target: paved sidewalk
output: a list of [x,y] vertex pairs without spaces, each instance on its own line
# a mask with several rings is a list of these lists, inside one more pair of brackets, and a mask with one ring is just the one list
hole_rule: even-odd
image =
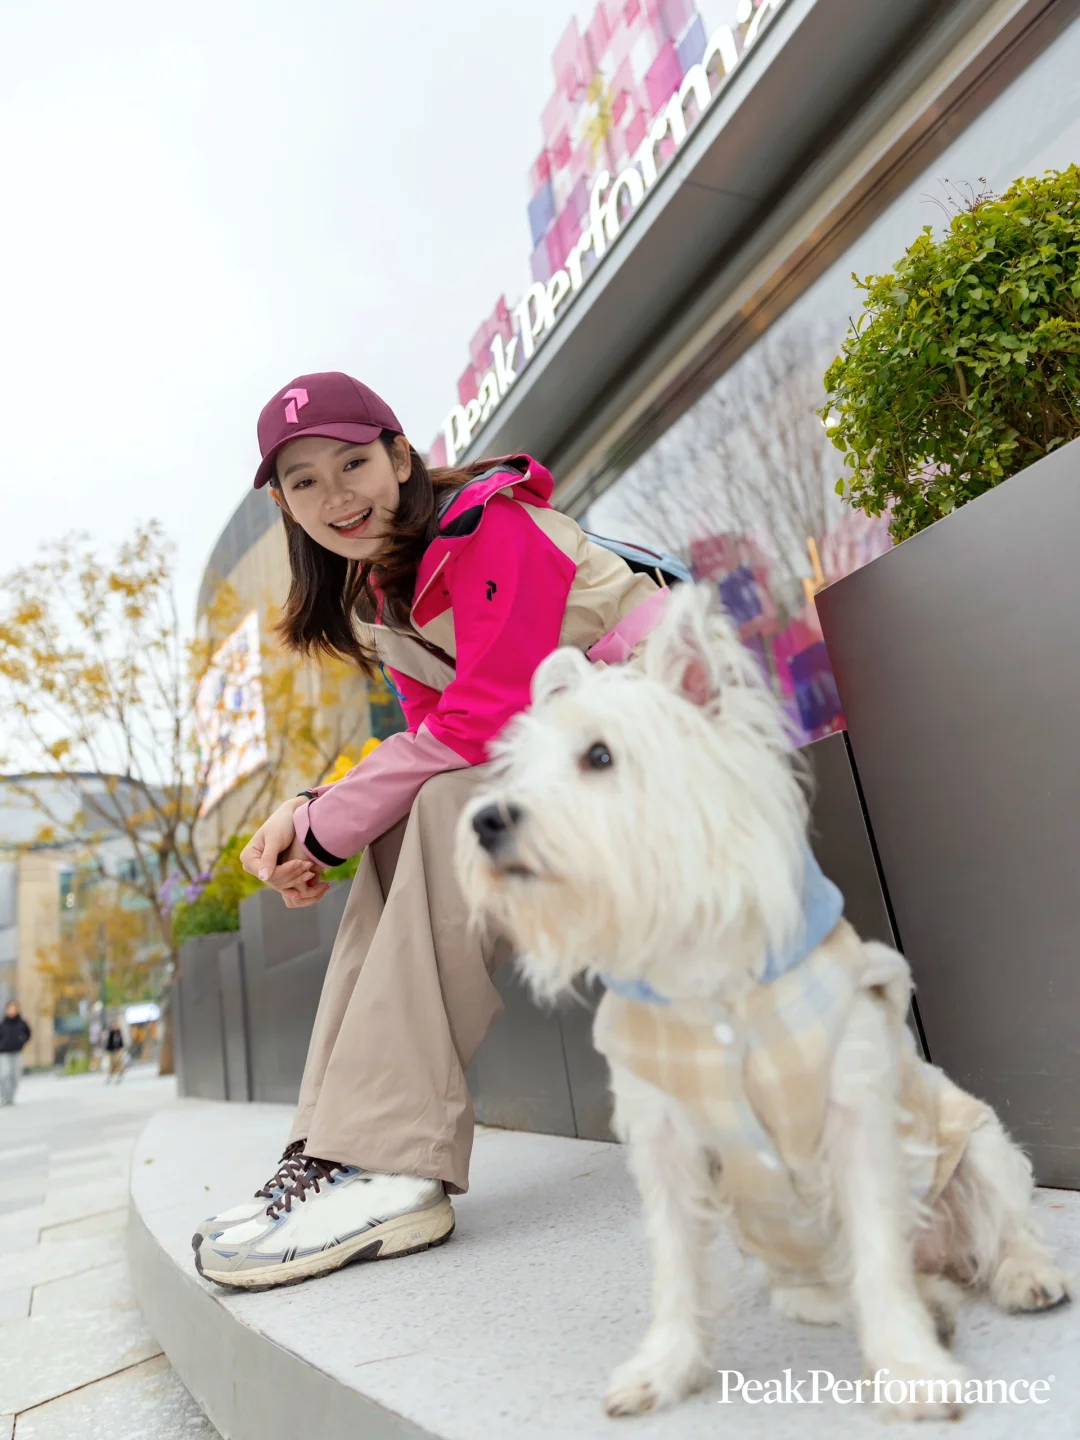
[[30,1076],[23,1081],[15,1107],[0,1109],[0,1440],[179,1440],[214,1440],[216,1433],[172,1370],[137,1307],[128,1274],[125,1247],[131,1157],[136,1138],[152,1114],[175,1104],[175,1085],[145,1066],[130,1069],[120,1085],[105,1085],[102,1076]]

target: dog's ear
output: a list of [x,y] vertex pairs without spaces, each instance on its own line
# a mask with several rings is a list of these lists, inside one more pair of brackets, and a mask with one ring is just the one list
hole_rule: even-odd
[[661,620],[645,645],[644,663],[647,674],[698,707],[706,707],[718,701],[731,676],[733,660],[737,669],[743,669],[745,652],[729,623],[711,584],[683,585],[674,590]]
[[716,586],[702,583],[696,586],[686,584],[675,587],[660,622],[647,639],[642,662],[647,676],[707,713],[710,721],[720,722],[777,754],[788,754],[798,742],[758,660],[739,638],[720,601]]
[[557,694],[576,689],[590,672],[590,663],[579,649],[571,647],[563,647],[551,653],[539,666],[534,674],[531,686],[532,703],[537,706]]

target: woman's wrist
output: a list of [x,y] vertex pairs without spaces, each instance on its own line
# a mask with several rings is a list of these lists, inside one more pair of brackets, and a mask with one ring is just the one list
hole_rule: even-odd
[[291,815],[303,805],[308,804],[310,797],[304,794],[291,798],[282,803],[279,809],[287,812]]

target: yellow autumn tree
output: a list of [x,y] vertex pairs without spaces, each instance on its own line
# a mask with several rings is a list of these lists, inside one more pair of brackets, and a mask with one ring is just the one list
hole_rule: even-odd
[[37,969],[48,985],[53,1001],[64,1011],[78,1010],[81,1001],[100,1000],[107,1006],[147,999],[153,987],[154,936],[152,915],[147,907],[126,902],[115,883],[90,880],[71,892],[75,902],[70,915],[62,918],[59,942],[37,950]]
[[[252,829],[303,778],[303,785],[317,784],[344,758],[357,758],[367,729],[367,707],[358,673],[344,665],[303,666],[285,658],[256,627],[246,627],[238,596],[222,585],[193,637],[181,621],[176,604],[174,554],[158,524],[144,525],[105,559],[85,535],[46,544],[36,559],[0,580],[0,764],[11,792],[21,795],[41,821],[34,842],[96,855],[125,840],[132,859],[118,885],[146,901],[164,958],[177,962],[170,915],[170,886],[191,884],[209,872],[231,835]],[[218,792],[231,795],[228,833],[200,821]],[[172,1064],[167,1042],[163,1047],[163,1070]]]

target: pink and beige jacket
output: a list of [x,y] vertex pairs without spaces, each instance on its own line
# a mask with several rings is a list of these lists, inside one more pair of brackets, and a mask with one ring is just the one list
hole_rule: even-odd
[[656,620],[661,593],[650,576],[633,572],[623,559],[589,539],[573,519],[551,507],[553,480],[548,471],[526,455],[505,460],[463,488],[441,519],[439,533],[420,561],[411,613],[411,631],[394,631],[378,623],[369,629],[371,638],[402,699],[408,730],[394,735],[332,787],[324,786],[295,813],[296,834],[305,850],[321,864],[334,865],[361,850],[407,814],[422,785],[435,774],[484,762],[488,744],[514,715],[528,707],[531,677],[541,661],[558,646],[572,645],[607,663],[624,660]]

